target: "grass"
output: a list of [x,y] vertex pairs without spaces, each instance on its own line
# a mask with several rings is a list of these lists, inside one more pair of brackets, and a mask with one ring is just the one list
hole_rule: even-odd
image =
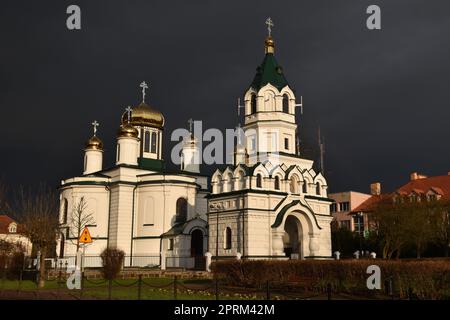
[[[215,300],[214,284],[211,280],[199,279],[177,279],[177,299],[182,300]],[[141,287],[141,299],[146,300],[171,300],[175,299],[174,294],[173,278],[145,278]],[[138,285],[136,279],[127,279],[125,280],[114,280],[112,286],[111,295],[111,299],[134,300],[138,300]],[[83,298],[106,299],[109,297],[108,282],[102,279],[85,280],[82,294]],[[257,297],[251,294],[227,293],[221,293],[218,298],[222,300],[235,299],[246,299],[244,300],[256,299]],[[7,291],[17,291],[19,288],[19,280],[0,280],[0,289]],[[28,280],[23,280],[20,285],[20,291],[37,291],[38,289],[35,282]],[[45,287],[38,291],[43,292],[48,291],[53,293],[58,292],[58,282],[55,280],[45,282]],[[60,283],[59,293],[63,293],[72,295],[76,297],[80,296],[80,290],[68,290],[64,281]]]

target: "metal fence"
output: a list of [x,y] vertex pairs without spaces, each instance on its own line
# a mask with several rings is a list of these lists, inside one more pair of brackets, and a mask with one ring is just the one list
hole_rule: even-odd
[[[131,267],[148,268],[152,268],[156,267],[160,265],[160,255],[144,255],[140,256],[125,256],[123,262],[123,268]],[[76,265],[76,256],[67,256],[63,258],[49,258],[45,259],[47,269],[66,269],[69,267]],[[91,255],[83,255],[82,258],[82,268],[102,268],[102,260],[101,256]],[[26,257],[24,265],[25,269],[37,269],[37,258],[30,258]]]
[[103,279],[95,280],[89,279],[82,274],[80,282],[80,288],[69,290],[66,283],[67,275],[60,270],[58,278],[47,281],[48,289],[41,289],[36,286],[34,289],[23,285],[22,273],[17,280],[7,279],[6,273],[2,274],[0,282],[0,298],[21,299],[108,299],[142,300],[147,299],[203,299],[218,300],[234,298],[248,300],[343,300],[378,299],[402,299],[415,300],[419,298],[409,289],[406,295],[402,295],[398,292],[394,292],[392,282],[385,283],[383,290],[376,292],[362,292],[348,293],[331,284],[319,285],[315,290],[306,290],[300,286],[292,285],[294,283],[266,282],[258,287],[236,287],[230,286],[218,279],[194,281],[180,279],[176,276],[156,281],[150,278],[144,279],[142,275],[138,275],[136,279],[122,280],[111,279],[107,280]]

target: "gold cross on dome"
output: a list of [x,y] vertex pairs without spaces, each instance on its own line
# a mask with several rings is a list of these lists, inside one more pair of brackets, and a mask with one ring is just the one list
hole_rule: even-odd
[[140,85],[140,86],[142,89],[142,101],[144,104],[145,100],[146,92],[145,90],[149,88],[146,82],[144,80]]
[[194,122],[192,118],[191,117],[188,121],[189,125],[189,130],[191,134],[192,132],[192,126]]
[[271,18],[269,17],[268,17],[265,22],[265,23],[267,26],[269,38],[271,35],[272,27],[274,27],[274,24]]
[[97,127],[101,126],[100,125],[95,119],[93,123],[92,121],[93,130],[94,134],[94,136],[96,136],[97,128]]
[[130,120],[132,109],[129,105],[125,110],[127,113],[127,120],[129,124]]

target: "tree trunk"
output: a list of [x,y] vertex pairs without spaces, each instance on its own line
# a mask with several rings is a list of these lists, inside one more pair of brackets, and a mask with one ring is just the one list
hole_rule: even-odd
[[40,265],[39,276],[38,287],[40,288],[44,288],[45,284],[46,272],[46,265],[45,261],[47,252],[47,248],[43,247],[41,247],[40,250],[41,255],[40,258]]

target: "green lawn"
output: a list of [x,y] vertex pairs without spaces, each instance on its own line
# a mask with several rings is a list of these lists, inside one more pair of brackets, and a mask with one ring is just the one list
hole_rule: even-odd
[[[197,279],[179,279],[177,282],[177,299],[184,300],[215,300],[214,284],[211,280]],[[141,288],[141,299],[162,300],[171,300],[175,299],[174,292],[173,278],[147,278],[143,280]],[[114,280],[111,292],[111,299],[125,299],[134,300],[138,299],[138,286],[136,279],[128,279],[126,280]],[[84,286],[82,294],[82,298],[108,299],[109,294],[108,289],[108,282],[100,279],[94,280],[84,280]],[[47,291],[60,294],[69,294],[78,297],[80,296],[80,290],[68,290],[66,286],[65,282],[60,283],[58,291],[58,282],[55,280],[46,282],[45,288],[39,290],[39,292],[45,292]],[[219,294],[219,299],[223,300],[230,299],[258,299],[255,295],[249,294],[227,293],[223,292]],[[19,290],[19,281],[0,280],[0,290]],[[36,291],[37,287],[35,283],[25,279],[21,284],[20,291]]]

